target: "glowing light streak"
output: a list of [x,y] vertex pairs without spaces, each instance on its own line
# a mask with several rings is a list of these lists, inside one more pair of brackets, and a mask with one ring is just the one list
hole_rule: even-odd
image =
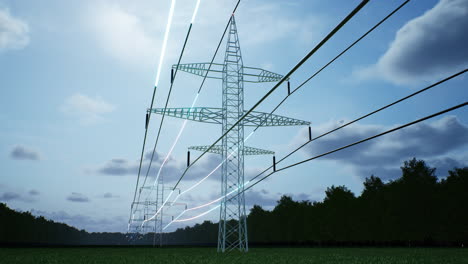
[[163,44],[161,51],[161,56],[159,62],[156,78],[155,85],[157,87],[159,83],[161,72],[162,66],[164,59],[167,46],[168,38],[172,22],[176,0],[172,0],[171,3],[168,20],[164,37]]
[[200,0],[198,0],[196,4],[195,10],[192,17],[191,22],[191,24],[193,24],[195,19],[198,12],[199,7],[200,3]]

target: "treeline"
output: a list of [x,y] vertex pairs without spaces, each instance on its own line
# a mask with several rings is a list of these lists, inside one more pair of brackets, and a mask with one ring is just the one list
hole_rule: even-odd
[[[251,245],[342,245],[437,246],[453,246],[468,245],[468,167],[453,169],[446,178],[439,180],[435,175],[435,169],[428,166],[421,160],[413,159],[404,163],[401,178],[385,183],[378,177],[372,176],[365,180],[363,192],[358,197],[344,186],[334,186],[327,188],[324,200],[320,202],[294,201],[288,196],[281,197],[274,209],[269,211],[257,205],[252,208],[248,217],[248,227],[249,241]],[[61,223],[57,223],[42,217],[36,217],[27,212],[17,212],[8,208],[5,204],[0,204],[0,244],[80,245],[132,245],[153,244],[153,234],[129,237],[121,233],[89,233]],[[203,245],[213,245],[217,242],[218,225],[208,221],[191,227],[181,228],[171,233],[164,234],[163,241],[168,244]]]
[[382,245],[467,245],[468,241],[468,167],[460,169],[453,169],[446,178],[439,181],[434,173],[435,169],[427,166],[424,161],[413,159],[406,162],[401,168],[402,176],[398,179],[385,183],[378,177],[372,176],[364,181],[364,189],[360,196],[356,197],[350,190],[343,186],[332,186],[326,190],[326,196],[322,202],[295,201],[284,195],[272,211],[267,211],[256,205],[252,210],[248,218],[249,235],[250,241],[260,243],[316,243]]
[[0,244],[5,245],[123,245],[128,244],[128,240],[124,233],[89,233],[84,230],[80,230],[63,223],[58,223],[40,216],[36,217],[29,212],[18,212],[7,207],[5,203],[0,203]]

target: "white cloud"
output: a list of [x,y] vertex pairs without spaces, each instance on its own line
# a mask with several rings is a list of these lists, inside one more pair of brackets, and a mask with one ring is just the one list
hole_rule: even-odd
[[468,36],[467,32],[468,24],[468,0],[441,0],[437,5],[423,15],[408,22],[396,33],[396,37],[390,45],[389,49],[380,58],[376,64],[358,71],[354,74],[360,79],[369,79],[376,78],[383,79],[396,84],[414,84],[432,81],[452,73],[465,69],[468,65]]
[[0,50],[15,49],[21,49],[28,45],[29,41],[29,28],[28,24],[24,21],[18,18],[11,16],[8,9],[0,9]]
[[68,114],[73,115],[79,117],[82,123],[86,124],[90,124],[94,123],[103,119],[102,115],[114,111],[115,107],[114,106],[98,97],[94,98],[81,94],[77,93],[66,99],[65,103],[61,107],[62,111]]
[[122,6],[114,2],[113,3],[99,2],[99,4],[93,4],[85,18],[88,28],[90,28],[94,34],[96,39],[105,52],[121,62],[126,64],[130,63],[132,66],[139,65],[148,66],[154,64],[157,51],[160,43],[156,37],[161,34],[156,34],[155,28],[151,26],[150,21],[143,19],[141,15]]
[[[91,4],[83,17],[86,25],[104,51],[122,63],[146,68],[156,64],[162,43],[167,20],[170,0],[166,2],[142,1],[135,2],[102,0]],[[314,14],[298,18],[294,9],[302,7],[262,1],[252,7],[246,8],[236,14],[236,20],[239,31],[241,46],[252,48],[273,45],[274,41],[283,40],[289,37],[300,43],[310,44],[323,29],[323,18]],[[208,59],[212,54],[216,44],[234,6],[223,1],[213,0],[202,1],[187,47],[185,58],[191,57]],[[174,63],[179,54],[195,5],[195,1],[189,0],[181,0],[177,2],[166,54],[166,63]]]

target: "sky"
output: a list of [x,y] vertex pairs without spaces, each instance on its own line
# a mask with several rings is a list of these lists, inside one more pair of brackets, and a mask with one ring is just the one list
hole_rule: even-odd
[[[126,231],[136,180],[145,123],[145,114],[151,100],[170,4],[169,0],[148,1],[99,0],[67,1],[52,0],[36,1],[0,0],[0,199],[13,209],[27,211],[89,231]],[[293,95],[277,110],[277,114],[311,122],[312,135],[318,135],[468,67],[468,0],[413,0],[370,35]],[[290,195],[297,200],[321,201],[328,186],[345,185],[359,196],[364,178],[375,175],[389,181],[397,178],[403,161],[416,157],[437,168],[436,175],[443,179],[451,168],[468,166],[468,111],[466,107],[369,142],[278,173],[246,193],[247,208],[256,203],[270,210],[282,195]],[[235,14],[244,64],[285,75],[361,1],[354,0],[312,1],[244,0]],[[373,135],[464,102],[468,99],[468,79],[464,74],[413,98],[312,143],[277,166],[281,167]],[[297,86],[404,1],[373,1],[366,6],[310,59],[291,76],[291,88]],[[181,63],[209,62],[235,5],[235,0],[202,0]],[[196,0],[177,0],[167,50],[155,99],[155,107],[163,107],[170,83],[170,68],[177,60],[196,4]],[[185,168],[187,147],[209,145],[221,135],[221,127],[211,124],[189,122],[162,173],[167,186],[172,186]],[[308,140],[307,127],[269,127],[259,129],[245,145],[275,151],[277,160]],[[202,80],[198,77],[180,72],[175,81],[168,107],[190,107]],[[148,181],[150,185],[182,124],[182,119],[166,118]],[[216,198],[220,195],[220,176],[217,172],[179,200],[192,208]],[[183,192],[219,164],[219,157],[207,154],[189,172],[179,186]],[[196,106],[221,107],[221,80],[208,80],[203,87]],[[250,109],[275,83],[251,84],[245,85],[245,108]],[[271,155],[245,158],[246,180],[271,165]],[[152,116],[143,164],[146,170],[161,116]],[[255,110],[269,112],[287,93],[287,86],[283,85]],[[196,220],[171,226],[169,230],[207,220],[216,221],[219,215],[216,210]],[[180,213],[181,207],[166,211],[166,218]],[[215,62],[222,63],[224,42]],[[253,128],[246,128],[247,135]]]

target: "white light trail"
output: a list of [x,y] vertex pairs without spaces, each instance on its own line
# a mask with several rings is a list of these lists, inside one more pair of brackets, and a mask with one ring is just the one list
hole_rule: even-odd
[[[184,121],[178,134],[170,149],[170,151],[168,152],[159,169],[155,180],[153,184],[155,187],[160,176],[162,169],[166,163],[172,153],[180,138],[180,137],[184,130],[188,120],[184,120]],[[189,112],[191,112],[194,106],[198,99],[199,96],[198,92],[190,108]],[[150,192],[148,195],[148,196],[151,194],[152,188]]]
[[[160,55],[158,67],[156,76],[155,85],[153,86],[157,87],[159,83],[162,67],[164,61],[167,45],[169,35],[172,23],[174,12],[176,1],[177,0],[171,0],[171,4],[169,12],[168,21],[167,20],[166,28],[163,40],[163,44],[161,50],[161,55]],[[134,215],[134,213],[132,218],[129,222],[129,227],[130,229],[130,225],[133,221]]]
[[[169,19],[168,21],[168,25],[166,29],[162,51],[163,54],[160,60],[159,66],[156,79],[155,86],[157,86],[159,82],[161,70],[161,67],[165,51],[166,50],[168,33],[170,29],[169,23],[172,23],[172,20],[175,3],[175,0],[172,0]],[[156,185],[161,173],[162,169],[172,153],[179,140],[181,135],[185,128],[187,121],[188,120],[184,120],[184,122],[174,142],[162,163],[159,169],[155,180],[152,186]],[[191,19],[191,24],[193,24],[199,9],[200,4],[200,0],[197,0],[196,6]],[[199,97],[199,93],[197,93],[193,101],[190,110],[191,112]],[[160,212],[160,208],[155,215],[148,220],[153,219]],[[161,207],[162,209],[165,204],[168,201],[166,200]],[[152,188],[147,196],[147,197],[152,193]],[[171,195],[172,195],[174,190],[172,190]],[[145,220],[142,225],[146,222]]]
[[[162,170],[162,169],[169,158],[178,142],[181,135],[185,128],[187,121],[188,120],[184,120],[183,124],[177,136],[165,158],[159,169],[155,180],[153,186],[155,186],[156,185]],[[194,21],[198,12],[198,11],[200,4],[200,0],[197,0],[196,6],[192,16],[191,23],[192,25]],[[192,110],[199,96],[199,93],[197,93],[194,99],[189,111],[193,111]],[[157,84],[159,81],[160,71],[159,67],[156,82]],[[165,49],[165,44],[163,47],[164,51]],[[148,195],[148,196],[151,194],[151,190]],[[172,5],[171,8],[172,10]],[[171,19],[172,21],[172,16]]]
[[198,215],[190,218],[187,218],[179,220],[175,220],[172,222],[184,222],[193,220],[203,216],[215,210],[221,206],[219,205],[218,205],[214,207],[209,210]]
[[[237,148],[232,152],[231,152],[229,156],[224,159],[221,163],[206,176],[202,179],[183,192],[177,195],[175,199],[171,203],[175,203],[181,195],[191,190],[200,184],[204,181],[216,171],[226,160],[236,152],[237,152],[238,148]],[[167,202],[174,192],[174,188],[168,197],[165,201],[157,211],[152,217],[144,221],[143,221],[142,225],[146,222],[151,220],[155,218],[166,204]],[[255,130],[254,130],[244,139],[244,143],[254,134]],[[215,203],[213,202],[218,201],[235,191],[234,189],[233,191],[218,199],[209,203],[210,204]],[[202,208],[208,205],[204,205],[204,206],[198,208]],[[239,189],[241,187],[238,187],[237,190]],[[190,210],[195,210],[193,209],[187,209]],[[246,184],[242,185],[245,186]]]
[[197,0],[197,1],[194,13],[193,14],[191,21],[191,24],[193,24],[195,19],[198,12],[199,7],[200,3],[200,0]]
[[155,87],[157,87],[159,83],[161,73],[162,65],[164,60],[168,39],[168,38],[172,22],[176,0],[171,0],[171,5],[169,13],[168,21],[166,27],[165,35],[164,36],[163,45],[161,50],[161,54],[158,67],[155,83]]
[[[220,207],[220,205],[217,206],[207,211],[193,217],[180,220],[178,220],[183,214],[187,212],[205,207],[217,202],[237,191],[242,187],[238,187],[237,189],[233,190],[227,194],[209,202],[202,205],[186,209],[173,220],[164,227],[163,230],[164,230],[168,227],[174,222],[183,222],[193,220],[203,216],[207,214]],[[248,181],[242,186],[244,187],[250,183],[250,181]]]
[[164,230],[168,228],[174,221],[175,220],[176,220],[182,216],[186,211],[185,210],[183,211],[174,219],[166,225],[163,229]]

